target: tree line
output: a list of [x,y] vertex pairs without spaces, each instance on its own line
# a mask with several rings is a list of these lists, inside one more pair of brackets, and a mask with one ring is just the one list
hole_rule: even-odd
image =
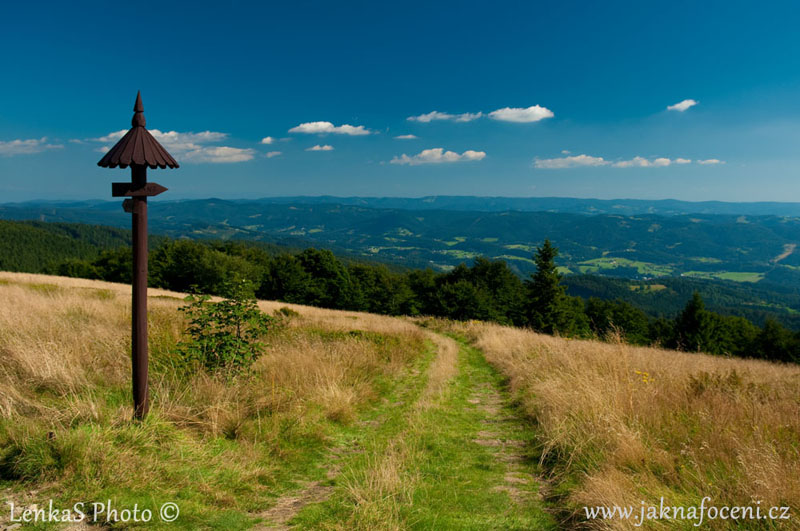
[[[462,264],[447,272],[438,272],[428,269],[392,271],[386,265],[343,261],[329,251],[311,248],[296,252],[275,253],[239,242],[201,242],[190,240],[163,240],[150,254],[150,282],[152,286],[178,291],[226,295],[226,287],[246,279],[255,297],[330,308],[394,315],[427,315],[463,320],[475,319],[531,328],[539,332],[577,338],[621,337],[630,344],[657,345],[672,349],[800,363],[800,335],[769,319],[762,328],[739,316],[724,315],[707,310],[700,295],[696,291],[675,318],[651,317],[641,309],[623,300],[587,299],[568,295],[555,264],[558,251],[547,239],[535,252],[536,271],[523,280],[509,268],[505,261],[477,257],[471,265]],[[103,251],[93,259],[69,258],[53,267],[51,272],[63,275],[129,283],[131,279],[131,251],[127,246]]]

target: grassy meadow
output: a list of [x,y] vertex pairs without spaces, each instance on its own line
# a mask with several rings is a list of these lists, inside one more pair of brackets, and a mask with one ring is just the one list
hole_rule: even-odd
[[[34,275],[0,274],[0,493],[22,505],[51,497],[68,506],[79,500],[117,499],[120,505],[153,505],[172,500],[181,505],[181,526],[191,530],[199,527],[244,528],[257,519],[252,513],[292,486],[292,478],[306,472],[316,459],[368,404],[379,401],[428,350],[423,332],[411,324],[397,319],[295,307],[300,313],[267,339],[268,347],[250,374],[228,381],[201,372],[186,374],[174,357],[174,347],[184,327],[181,295],[157,290],[150,291],[151,387],[152,411],[143,425],[132,424],[130,397],[130,287],[121,285]],[[267,312],[285,305],[263,304]]]
[[[151,413],[143,424],[130,421],[130,286],[102,282],[0,272],[0,501],[30,507],[52,498],[59,506],[110,499],[118,506],[156,508],[167,501],[179,504],[182,516],[173,524],[154,523],[137,527],[173,529],[574,529],[631,529],[630,520],[586,520],[583,506],[657,504],[661,496],[671,505],[693,506],[709,495],[714,505],[788,506],[793,520],[786,522],[705,522],[703,529],[796,529],[800,504],[800,366],[625,346],[618,338],[603,342],[569,340],[487,323],[395,318],[260,301],[262,311],[293,310],[265,339],[265,351],[248,372],[226,377],[188,369],[175,352],[186,325],[181,293],[150,290]],[[654,529],[692,529],[692,522],[648,521],[642,527]],[[113,528],[137,528],[135,524],[116,522]],[[57,525],[39,524],[33,528],[58,529]]]
[[[780,522],[704,522],[706,528],[733,528],[798,529],[800,509],[800,370],[798,366],[628,346],[620,342],[576,341],[485,323],[474,322],[463,324],[433,324],[468,338],[507,379],[512,395],[526,417],[535,423],[537,454],[545,469],[550,500],[558,507],[563,521],[575,526],[584,517],[583,506],[640,505],[642,500],[657,507],[661,496],[671,505],[698,506],[705,495],[716,505],[789,506],[792,520]],[[630,522],[593,522],[590,527],[631,529]],[[692,528],[691,523],[660,522],[650,523],[655,528]]]

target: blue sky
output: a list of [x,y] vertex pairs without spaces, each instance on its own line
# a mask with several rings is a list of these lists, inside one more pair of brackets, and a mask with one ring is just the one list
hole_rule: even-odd
[[136,90],[142,91],[148,125],[181,164],[181,169],[151,171],[149,178],[170,188],[164,199],[195,197],[250,198],[281,195],[351,195],[374,196],[478,195],[800,201],[800,11],[793,2],[568,2],[372,2],[12,3],[3,6],[0,21],[3,81],[0,85],[0,202],[36,199],[110,199],[110,181],[128,179],[128,170],[101,170],[95,163],[129,124]]

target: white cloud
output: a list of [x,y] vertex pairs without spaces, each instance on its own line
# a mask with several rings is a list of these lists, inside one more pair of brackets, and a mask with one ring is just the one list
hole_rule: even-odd
[[621,168],[634,167],[649,167],[654,165],[652,162],[645,158],[640,156],[637,156],[632,159],[619,161],[614,163],[613,166]]
[[[227,146],[206,146],[229,138],[227,133],[211,131],[192,132],[162,131],[153,128],[149,131],[155,139],[165,147],[172,155],[190,163],[234,163],[252,160],[256,154],[255,150],[247,148],[239,148]],[[108,144],[113,144],[125,135],[129,130],[119,130],[91,140]],[[112,145],[106,145],[97,149],[102,152],[107,152]]]
[[336,127],[333,123],[325,121],[311,122],[303,123],[293,128],[289,129],[289,133],[322,134],[326,134],[330,133],[337,134],[343,134],[353,136],[368,135],[372,133],[363,126],[353,126],[348,124],[344,124]]
[[306,149],[305,151],[333,151],[334,149],[332,146],[328,145],[316,145],[314,146]]
[[280,151],[271,151],[269,152],[268,152],[264,155],[268,158],[272,158],[278,156],[279,156],[283,153]]
[[5,156],[9,156],[40,153],[47,150],[64,148],[61,144],[48,144],[46,136],[39,139],[27,139],[25,140],[19,139],[8,141],[0,141],[0,155]]
[[486,153],[482,151],[466,150],[461,154],[451,151],[446,151],[442,148],[434,148],[424,150],[416,155],[410,156],[403,154],[398,157],[396,156],[389,162],[393,164],[403,164],[414,165],[434,163],[447,163],[463,161],[479,161],[486,157]]
[[267,145],[271,144],[275,142],[275,140],[273,137],[269,136],[262,138],[261,142],[259,143]]
[[711,158],[713,159],[697,160],[698,164],[705,165],[725,164],[723,163],[725,162],[718,159]]
[[[693,160],[685,158],[678,158],[672,159],[664,157],[659,157],[651,160],[644,157],[638,156],[625,160],[612,161],[599,157],[582,154],[580,155],[546,159],[534,159],[534,167],[541,169],[563,169],[583,167],[591,167],[610,166],[618,168],[642,167],[665,167],[675,164],[689,164]],[[709,159],[706,161],[696,161],[700,164],[716,164],[722,162],[716,159]]]
[[537,105],[526,108],[512,108],[508,107],[496,110],[489,113],[489,117],[495,120],[519,123],[526,123],[537,122],[544,119],[553,117],[554,113],[550,110],[544,107]]
[[[148,130],[155,139],[171,152],[179,153],[183,153],[200,148],[200,144],[217,142],[227,138],[229,134],[219,132],[205,131],[197,133],[191,132],[184,133],[175,131],[169,131],[163,132],[157,129]],[[91,139],[103,143],[115,143],[123,137],[129,130],[119,130],[98,138]]]
[[127,129],[117,131],[113,132],[101,137],[97,138],[89,139],[99,142],[108,143],[115,142],[122,138],[128,131]]
[[182,158],[187,162],[208,163],[231,163],[248,161],[253,159],[256,152],[252,149],[247,149],[224,146],[209,146],[199,148],[185,153]]
[[699,102],[693,99],[685,99],[678,103],[668,106],[666,110],[683,112],[691,107],[697,105]]
[[419,138],[415,135],[411,134],[407,134],[403,135],[396,136],[393,138],[403,140],[415,139]]
[[571,151],[564,149],[566,150],[562,150],[561,153],[567,155],[571,153]]
[[602,157],[596,157],[582,154],[580,155],[563,157],[559,158],[543,159],[534,159],[534,167],[541,169],[561,169],[591,166],[603,166],[611,163]]
[[226,133],[207,131],[197,133],[191,132],[184,133],[175,131],[169,131],[163,132],[157,129],[148,130],[153,136],[157,140],[168,150],[179,154],[183,152],[189,152],[199,149],[201,144],[219,142],[230,136]]
[[[548,109],[539,105],[535,105],[527,108],[512,108],[508,107],[489,112],[488,116],[494,120],[511,122],[524,123],[536,122],[546,118],[554,117],[554,113]],[[469,122],[480,118],[484,116],[484,112],[453,114],[437,111],[433,111],[428,113],[409,117],[406,120],[426,123],[437,121]]]
[[416,116],[412,116],[407,118],[408,121],[414,121],[424,123],[428,123],[434,121],[443,121],[466,122],[475,120],[483,116],[482,112],[473,113],[451,114],[437,111],[433,111],[429,113]]

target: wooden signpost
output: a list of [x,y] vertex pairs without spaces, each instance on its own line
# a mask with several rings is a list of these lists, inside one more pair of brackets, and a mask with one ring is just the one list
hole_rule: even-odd
[[148,374],[147,290],[148,280],[148,252],[147,197],[158,195],[168,189],[160,185],[147,182],[147,168],[178,168],[179,164],[174,159],[145,128],[146,124],[140,92],[137,94],[131,128],[119,141],[97,164],[102,167],[113,168],[131,168],[131,182],[112,182],[112,197],[126,197],[122,205],[125,211],[132,214],[132,241],[133,257],[132,282],[132,382],[134,409],[134,419],[143,420],[149,411]]

